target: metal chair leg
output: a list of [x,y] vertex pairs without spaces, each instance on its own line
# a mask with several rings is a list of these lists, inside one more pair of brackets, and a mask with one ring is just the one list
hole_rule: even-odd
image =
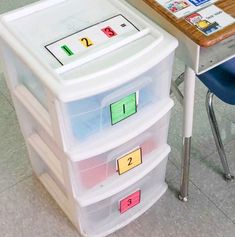
[[213,107],[213,96],[215,95],[208,90],[206,98],[206,107],[207,113],[212,131],[213,135],[216,145],[220,158],[224,171],[224,178],[229,181],[233,180],[234,178],[235,177],[231,175],[227,160],[224,148],[219,130],[217,121],[215,115]]
[[175,81],[172,80],[171,85],[171,91],[175,96],[179,103],[183,106],[183,96],[177,85]]
[[171,83],[171,89],[170,93],[173,93],[180,104],[183,106],[183,101],[184,97],[180,90],[179,90],[178,86],[182,83],[183,83],[184,79],[184,72],[178,76],[176,80],[172,80]]

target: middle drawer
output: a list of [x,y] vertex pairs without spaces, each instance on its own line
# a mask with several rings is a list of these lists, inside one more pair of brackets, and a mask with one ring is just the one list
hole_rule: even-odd
[[115,148],[89,158],[82,160],[82,157],[77,156],[78,160],[76,161],[70,162],[71,172],[74,176],[72,179],[75,184],[74,186],[77,197],[78,196],[91,189],[104,188],[104,185],[109,185],[121,176],[132,175],[129,173],[135,173],[137,169],[141,170],[146,168],[145,162],[149,159],[157,159],[156,153],[159,148],[167,143],[168,128],[169,122],[170,113],[168,112],[163,118],[158,121],[152,126],[145,131],[140,134],[127,142]]

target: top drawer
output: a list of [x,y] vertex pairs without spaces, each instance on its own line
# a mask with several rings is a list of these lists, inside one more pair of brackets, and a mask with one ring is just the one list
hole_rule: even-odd
[[[70,146],[76,146],[76,144],[85,142],[100,136],[105,137],[110,130],[123,129],[123,134],[128,128],[128,124],[137,122],[138,120],[142,120],[145,113],[156,111],[156,113],[160,112],[156,108],[160,102],[169,97],[169,91],[171,75],[171,67],[169,70],[169,65],[172,65],[172,58],[167,58],[158,65],[133,80],[129,83],[124,84],[124,85],[97,95],[68,103],[62,104],[58,108],[58,112],[63,111],[60,115],[63,119],[59,120],[63,123],[64,132],[67,136],[67,140]],[[149,114],[150,119],[152,115]]]
[[[22,69],[18,71],[16,88],[14,89],[14,93],[31,114],[36,114],[35,119],[45,121],[44,125],[48,128],[54,129],[51,132],[54,136],[55,141],[61,140],[65,151],[77,151],[80,147],[93,143],[98,140],[102,140],[107,141],[117,133],[121,130],[123,135],[128,135],[134,131],[130,129],[130,125],[134,129],[149,126],[158,120],[159,116],[163,116],[165,108],[169,106],[169,92],[171,79],[173,59],[173,53],[154,67],[131,80],[131,81],[120,86],[92,96],[65,103],[57,99],[51,101],[47,100],[47,93],[43,90],[43,86],[39,84],[34,75],[28,71],[26,67],[18,61],[18,64]],[[48,107],[46,102],[51,103]],[[119,139],[116,136],[115,140]]]

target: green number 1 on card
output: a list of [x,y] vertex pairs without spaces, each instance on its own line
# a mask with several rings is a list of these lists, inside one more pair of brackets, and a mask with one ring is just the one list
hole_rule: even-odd
[[113,125],[129,117],[137,112],[137,106],[136,93],[132,93],[134,94],[131,94],[110,105],[111,119],[111,121],[112,125]]

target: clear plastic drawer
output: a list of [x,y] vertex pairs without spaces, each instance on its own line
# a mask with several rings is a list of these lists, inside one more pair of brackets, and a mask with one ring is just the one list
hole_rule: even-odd
[[[135,175],[135,172],[140,172],[148,166],[146,163],[147,159],[153,160],[158,159],[158,150],[167,143],[167,138],[169,121],[170,113],[169,113],[148,129],[129,141],[122,145],[106,152],[86,159],[75,162],[71,162],[72,172],[74,176],[73,182],[77,196],[80,196],[91,189],[98,189],[107,185],[111,185],[116,182],[116,180],[128,175]],[[79,160],[79,153],[78,158]]]
[[153,110],[157,107],[158,103],[169,97],[169,91],[171,76],[171,68],[169,71],[169,67],[172,63],[172,58],[168,57],[159,64],[128,83],[111,90],[108,90],[102,93],[90,97],[63,104],[61,105],[63,119],[59,119],[65,124],[60,127],[64,127],[67,136],[67,140],[70,144],[70,146],[76,146],[76,144],[86,142],[90,139],[96,139],[100,136],[106,136],[110,130],[120,129],[129,123],[134,123],[141,119],[143,114],[149,113],[151,109]]
[[[88,144],[97,139],[106,139],[112,131],[116,131],[122,129],[127,129],[130,124],[138,124],[141,120],[145,120],[154,116],[153,111],[158,112],[161,108],[161,103],[169,98],[169,92],[171,77],[173,58],[173,53],[149,70],[134,78],[127,83],[111,89],[107,88],[101,93],[94,93],[90,96],[66,102],[54,97],[34,74],[26,66],[23,62],[19,61],[17,57],[11,57],[15,68],[12,72],[16,77],[14,83],[13,93],[24,91],[19,94],[20,100],[24,100],[27,105],[29,111],[35,110],[40,111],[45,111],[45,115],[48,119],[48,123],[51,127],[51,132],[58,143],[63,145],[63,150],[68,151],[75,150],[85,143]],[[33,100],[35,104],[26,103]],[[39,112],[38,119],[42,119]],[[47,97],[50,93],[50,98]]]

